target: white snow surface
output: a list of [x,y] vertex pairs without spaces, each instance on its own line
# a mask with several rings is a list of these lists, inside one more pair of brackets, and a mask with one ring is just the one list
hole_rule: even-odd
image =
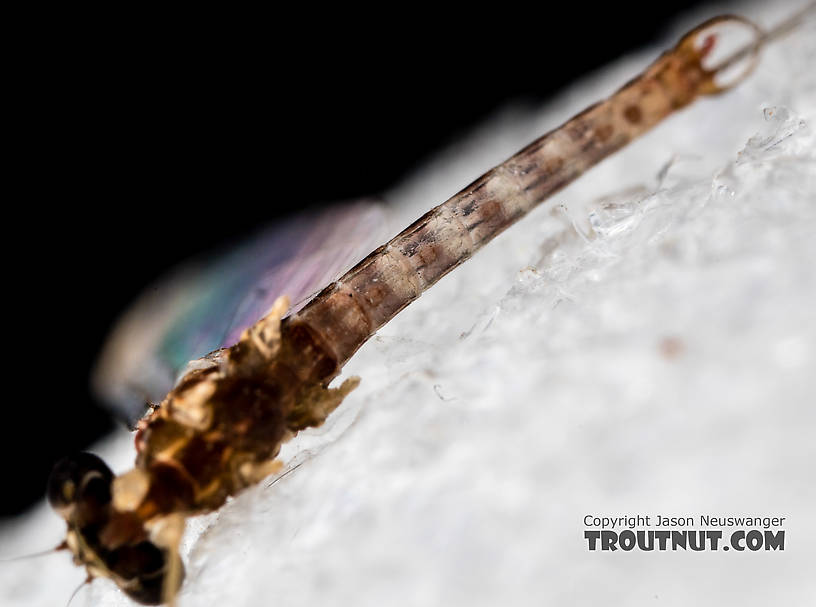
[[[816,440],[816,69],[816,28],[812,23],[764,51],[755,74],[729,94],[696,102],[594,169],[506,232],[399,315],[363,347],[343,372],[363,381],[322,429],[301,433],[282,453],[294,470],[270,488],[267,482],[238,496],[215,514],[190,520],[183,550],[188,569],[180,606],[433,605],[731,605],[805,605],[816,595]],[[618,61],[579,83],[543,108],[510,107],[487,126],[439,155],[427,169],[386,196],[396,207],[395,230],[403,226],[533,139],[616,88],[652,61],[660,49],[651,48]],[[588,551],[584,516],[784,516],[785,551]],[[62,553],[0,566],[1,605],[62,606],[85,575]],[[22,554],[59,543],[65,524],[43,504],[0,530],[0,556]],[[703,18],[726,11],[746,14],[766,26],[778,21],[802,3],[714,5],[672,26],[664,47]],[[111,582],[99,579],[79,592],[71,605],[133,605]],[[124,432],[97,449],[121,473],[133,459],[132,441]]]

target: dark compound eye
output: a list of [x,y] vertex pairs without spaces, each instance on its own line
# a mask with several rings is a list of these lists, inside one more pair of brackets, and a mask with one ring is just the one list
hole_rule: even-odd
[[47,495],[50,505],[56,510],[61,513],[78,504],[91,509],[107,505],[111,499],[111,485],[113,478],[113,474],[106,464],[98,457],[89,453],[80,453],[60,460],[54,467],[49,478],[47,488]]
[[[133,600],[146,605],[160,605],[164,596],[164,585],[167,579],[169,552],[148,541],[124,545],[112,550],[106,550],[97,544],[99,530],[103,528],[110,517],[111,487],[114,475],[102,459],[90,453],[79,453],[73,456],[62,459],[55,465],[48,480],[47,494],[50,505],[75,528],[84,539],[86,544],[94,548],[96,556],[114,576],[120,586]],[[178,572],[176,592],[180,586],[184,575],[184,567],[178,555],[172,555]]]

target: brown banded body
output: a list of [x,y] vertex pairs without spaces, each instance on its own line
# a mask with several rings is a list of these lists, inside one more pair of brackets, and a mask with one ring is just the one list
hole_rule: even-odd
[[236,343],[214,350],[191,367],[150,413],[138,423],[136,466],[118,477],[86,455],[59,465],[52,479],[52,503],[68,524],[68,544],[78,564],[85,565],[91,575],[111,578],[134,599],[147,603],[172,602],[182,582],[183,568],[177,554],[184,518],[217,510],[228,498],[280,468],[276,459],[282,444],[304,428],[319,426],[357,384],[355,377],[336,388],[328,387],[352,355],[377,330],[439,280],[541,202],[599,162],[703,94],[719,92],[718,70],[707,66],[708,55],[717,47],[716,28],[724,23],[741,24],[755,37],[750,54],[758,50],[759,30],[741,19],[725,16],[699,26],[642,73],[609,98],[593,106],[537,140],[429,212],[333,281],[302,308],[292,311],[286,297],[278,297],[269,312],[240,333]]
[[[527,213],[602,160],[700,96],[723,91],[717,69],[707,68],[707,59],[714,49],[717,28],[726,25],[739,27],[750,45],[762,38],[760,29],[740,17],[717,17],[688,33],[674,49],[665,53],[647,69],[606,100],[597,103],[535,141],[426,214],[368,256],[298,312],[284,321],[284,334],[306,327],[335,359],[339,368],[380,327],[427,289]],[[731,85],[748,75],[751,65],[746,63]]]

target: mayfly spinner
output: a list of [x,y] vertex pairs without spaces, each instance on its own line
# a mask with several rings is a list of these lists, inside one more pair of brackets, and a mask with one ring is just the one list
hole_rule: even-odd
[[[64,545],[91,576],[109,577],[134,600],[146,604],[173,602],[183,581],[183,566],[178,551],[186,517],[214,511],[233,495],[281,468],[277,458],[281,445],[303,429],[320,425],[360,380],[349,378],[338,387],[328,387],[351,356],[381,327],[429,287],[530,210],[609,155],[700,96],[719,93],[741,81],[753,69],[760,46],[802,21],[803,12],[767,33],[743,18],[724,15],[701,24],[611,97],[587,109],[534,142],[432,210],[368,256],[297,311],[291,311],[287,297],[279,297],[266,315],[239,334],[234,345],[216,350],[196,361],[170,392],[139,422],[136,437],[137,459],[133,470],[115,477],[102,460],[86,453],[57,463],[49,481],[48,499],[69,527]],[[728,48],[729,37],[735,30],[743,44]]]

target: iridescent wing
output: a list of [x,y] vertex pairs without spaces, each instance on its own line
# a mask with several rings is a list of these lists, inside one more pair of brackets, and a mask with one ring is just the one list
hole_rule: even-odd
[[384,208],[371,202],[359,202],[303,214],[261,231],[247,241],[218,258],[197,260],[184,265],[146,292],[122,317],[110,335],[99,359],[93,380],[95,391],[121,416],[131,424],[142,416],[148,402],[159,402],[174,385],[180,371],[191,361],[236,342],[241,332],[263,316],[278,296],[287,295],[293,303],[290,312],[299,309],[315,294],[384,241],[388,235]]

